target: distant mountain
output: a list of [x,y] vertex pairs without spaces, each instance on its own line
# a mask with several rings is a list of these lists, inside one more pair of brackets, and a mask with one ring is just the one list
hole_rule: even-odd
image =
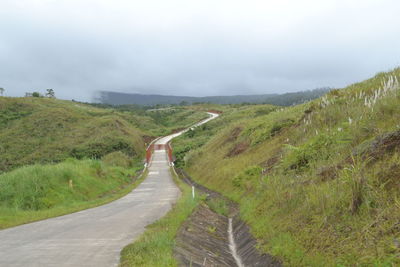
[[133,104],[147,106],[161,105],[180,104],[208,103],[221,104],[261,103],[286,106],[303,103],[319,97],[331,90],[330,88],[320,88],[318,89],[291,93],[279,94],[244,95],[224,96],[213,96],[199,97],[181,96],[159,95],[154,95],[136,94],[105,91],[99,92],[99,101],[104,104],[118,105]]

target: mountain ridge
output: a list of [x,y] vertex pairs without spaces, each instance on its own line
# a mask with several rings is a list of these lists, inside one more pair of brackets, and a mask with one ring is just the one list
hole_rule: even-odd
[[172,95],[150,94],[129,93],[106,91],[102,91],[98,92],[97,100],[104,104],[120,105],[127,104],[134,104],[146,106],[180,104],[184,105],[189,104],[203,103],[224,104],[232,104],[253,103],[260,104],[260,103],[284,106],[288,106],[303,103],[319,97],[325,94],[332,89],[327,87],[312,90],[278,94],[262,94],[242,95],[220,96],[206,96],[202,97],[190,96],[176,96]]

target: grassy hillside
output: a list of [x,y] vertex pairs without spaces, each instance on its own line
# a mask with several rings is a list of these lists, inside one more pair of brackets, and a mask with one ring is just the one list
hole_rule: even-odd
[[192,110],[180,109],[140,114],[134,111],[126,110],[118,111],[112,108],[102,109],[83,104],[46,98],[10,98],[0,97],[0,172],[8,171],[17,167],[37,163],[59,162],[70,157],[81,159],[86,158],[100,158],[114,151],[121,151],[131,157],[142,158],[145,150],[145,143],[155,136],[165,134],[176,128],[186,127],[199,120],[205,116],[204,112],[197,112]]
[[286,108],[279,108],[268,106],[251,106],[228,110],[218,119],[175,140],[174,147],[179,166],[183,166],[195,180],[226,195],[240,204],[242,217],[251,227],[253,234],[260,240],[259,248],[280,257],[287,266],[394,266],[400,264],[400,160],[400,127],[398,117],[400,113],[400,68],[391,72],[378,74],[373,78],[330,93],[322,98],[303,105]]

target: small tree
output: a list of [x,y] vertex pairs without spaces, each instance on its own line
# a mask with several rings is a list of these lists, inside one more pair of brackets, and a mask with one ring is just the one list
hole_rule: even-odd
[[3,96],[5,89],[1,87],[0,88],[0,94]]
[[55,93],[53,89],[46,89],[47,93],[46,91],[46,96],[50,98],[55,98]]
[[32,97],[40,97],[41,96],[39,92],[33,92],[32,95]]

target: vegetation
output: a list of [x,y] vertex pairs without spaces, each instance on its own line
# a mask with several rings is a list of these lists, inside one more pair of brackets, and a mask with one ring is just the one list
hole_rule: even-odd
[[225,113],[218,119],[209,123],[205,129],[197,129],[174,140],[173,145],[178,165],[184,168],[196,181],[224,194],[239,204],[242,218],[249,224],[262,250],[279,257],[287,266],[394,266],[400,264],[400,230],[399,226],[400,206],[399,160],[400,156],[400,126],[396,114],[400,114],[400,68],[390,72],[378,74],[373,78],[340,90],[334,90],[323,97],[305,104],[286,108],[279,108],[266,105],[245,106],[229,109],[225,107]]
[[55,98],[55,93],[53,89],[46,89],[46,95],[45,93],[46,97],[52,98]]
[[114,160],[114,164],[110,165],[97,160],[84,160],[68,159],[62,163],[51,165],[34,165],[20,168],[5,174],[0,175],[0,229],[46,218],[60,215],[99,205],[114,200],[131,191],[141,180],[132,183],[133,179],[136,175],[137,171],[141,169],[141,164],[128,168],[119,166],[126,163],[123,161],[119,163]]
[[0,172],[9,171],[17,167],[38,163],[44,163],[60,162],[70,157],[79,159],[88,158],[99,159],[112,152],[120,151],[133,158],[142,159],[144,154],[145,146],[154,136],[166,134],[177,128],[186,127],[206,116],[203,112],[198,112],[194,110],[179,109],[172,111],[145,112],[140,113],[135,110],[117,110],[110,108],[98,108],[79,103],[46,98],[10,98],[0,97]]
[[165,216],[148,227],[144,234],[140,236],[138,240],[124,248],[121,253],[121,259],[120,266],[124,267],[129,266],[178,266],[173,254],[175,242],[174,240],[180,226],[192,212],[199,203],[200,199],[198,196],[193,200],[191,193],[191,188],[179,180],[174,176],[176,182],[182,190],[182,195],[171,211]]
[[157,135],[170,133],[177,128],[186,127],[207,116],[203,111],[180,108],[171,111],[157,110],[150,112],[129,107],[96,107],[86,104],[54,99],[54,90],[48,89],[48,98],[39,97],[13,98],[0,97],[0,229],[24,223],[68,213],[102,204],[122,196],[132,190],[132,179],[137,170],[141,168],[147,143]]

